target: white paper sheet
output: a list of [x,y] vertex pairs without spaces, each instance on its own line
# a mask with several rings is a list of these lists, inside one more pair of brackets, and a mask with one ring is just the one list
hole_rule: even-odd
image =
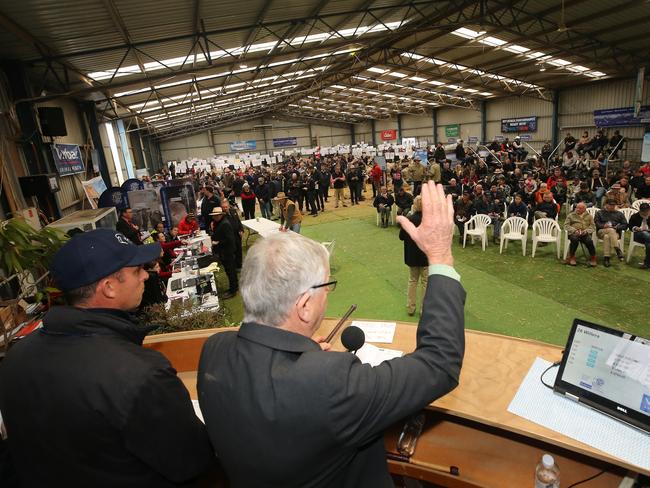
[[392,343],[396,327],[396,322],[382,322],[360,321],[355,320],[350,325],[358,327],[364,331],[366,342],[377,343]]
[[205,423],[202,412],[200,408],[199,401],[197,400],[192,400],[192,404],[196,415],[201,421],[201,422]]
[[[646,470],[650,470],[650,435],[600,413],[557,394],[540,383],[540,374],[552,364],[537,357],[508,408],[509,412],[577,440]],[[554,368],[545,375],[544,379],[546,383],[553,385],[558,368]]]
[[380,348],[366,342],[358,352],[357,350],[357,357],[365,364],[369,364],[374,367],[379,365],[384,361],[403,356],[403,351]]

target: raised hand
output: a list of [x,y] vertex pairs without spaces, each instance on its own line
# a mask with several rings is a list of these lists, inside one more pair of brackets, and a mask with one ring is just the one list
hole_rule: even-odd
[[428,258],[429,264],[444,264],[453,266],[453,257],[451,252],[454,224],[454,211],[451,195],[445,196],[443,186],[433,182],[429,182],[421,186],[422,208],[422,222],[417,228],[410,220],[403,216],[396,217],[398,222]]

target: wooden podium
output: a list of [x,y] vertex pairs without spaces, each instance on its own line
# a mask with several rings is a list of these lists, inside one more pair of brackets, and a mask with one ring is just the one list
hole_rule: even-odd
[[[413,456],[407,459],[397,456],[397,439],[404,424],[396,425],[386,432],[385,439],[390,471],[395,476],[406,476],[452,488],[503,487],[524,487],[533,485],[535,466],[545,452],[552,454],[561,470],[562,486],[567,486],[606,470],[604,474],[586,484],[590,488],[618,488],[625,477],[638,473],[650,475],[647,471],[558,433],[510,413],[507,408],[536,357],[555,362],[561,358],[562,348],[538,342],[468,330],[466,334],[466,348],[459,386],[452,392],[429,405],[426,410],[427,420]],[[196,371],[201,348],[206,339],[213,334],[234,329],[210,329],[146,337],[145,346],[158,350],[169,358],[192,396],[196,400]],[[398,323],[393,343],[379,345],[409,353],[416,347],[416,324]],[[336,323],[336,319],[325,319],[317,335],[326,336]],[[459,468],[458,476],[448,473],[451,466]],[[334,350],[344,350],[338,340],[333,345]]]

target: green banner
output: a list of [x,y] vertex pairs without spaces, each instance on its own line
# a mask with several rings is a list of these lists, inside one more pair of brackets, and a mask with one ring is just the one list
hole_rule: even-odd
[[449,138],[450,137],[459,137],[460,135],[460,128],[459,124],[455,124],[453,125],[449,125],[445,126],[445,136]]

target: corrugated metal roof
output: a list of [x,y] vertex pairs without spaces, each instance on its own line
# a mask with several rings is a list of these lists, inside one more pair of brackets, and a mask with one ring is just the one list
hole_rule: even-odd
[[[194,91],[191,84],[179,82],[240,69],[240,65],[257,71],[200,80],[199,90],[218,90],[221,85],[242,83],[245,88],[238,97],[214,96],[215,102],[226,98],[232,106],[214,110],[216,117],[232,112],[232,117],[257,108],[252,101],[269,89],[256,80],[302,70],[290,84],[297,84],[290,94],[273,95],[271,109],[297,110],[330,119],[355,121],[369,116],[383,118],[395,111],[418,113],[434,104],[470,105],[487,96],[500,96],[509,93],[532,94],[545,89],[582,83],[600,76],[632,76],[639,65],[648,64],[650,41],[645,34],[650,16],[650,2],[623,0],[566,0],[563,14],[560,0],[514,1],[484,0],[482,17],[478,1],[448,0],[438,2],[389,0],[362,2],[297,0],[221,0],[217,2],[165,0],[79,0],[71,3],[51,0],[0,1],[0,10],[8,22],[22,27],[27,34],[0,30],[0,56],[34,61],[42,56],[28,35],[62,61],[106,84],[122,60],[122,68],[109,87],[111,94],[142,91],[115,99],[121,104],[135,105],[158,99],[179,117],[178,103]],[[199,20],[203,20],[215,66],[209,66],[200,48],[183,64],[195,43]],[[80,97],[94,96],[83,83],[71,82]],[[138,56],[132,52],[123,60],[128,39],[137,46]],[[330,59],[314,57],[336,49],[346,52]],[[452,32],[462,26],[470,30],[469,38]],[[233,52],[235,57],[216,55],[222,48]],[[386,110],[381,114],[374,105],[379,99]],[[34,74],[42,76],[43,66],[36,63]],[[163,86],[154,97],[149,86]],[[306,64],[284,61],[297,60],[312,57]],[[307,71],[319,66],[328,68],[317,73]],[[187,119],[200,116],[189,109]],[[366,72],[374,66],[386,72]],[[145,64],[146,74],[139,69],[138,62]],[[404,58],[405,51],[419,57]],[[348,37],[339,39],[333,29]],[[246,41],[253,45],[240,50]],[[50,89],[60,89],[55,82]]]

